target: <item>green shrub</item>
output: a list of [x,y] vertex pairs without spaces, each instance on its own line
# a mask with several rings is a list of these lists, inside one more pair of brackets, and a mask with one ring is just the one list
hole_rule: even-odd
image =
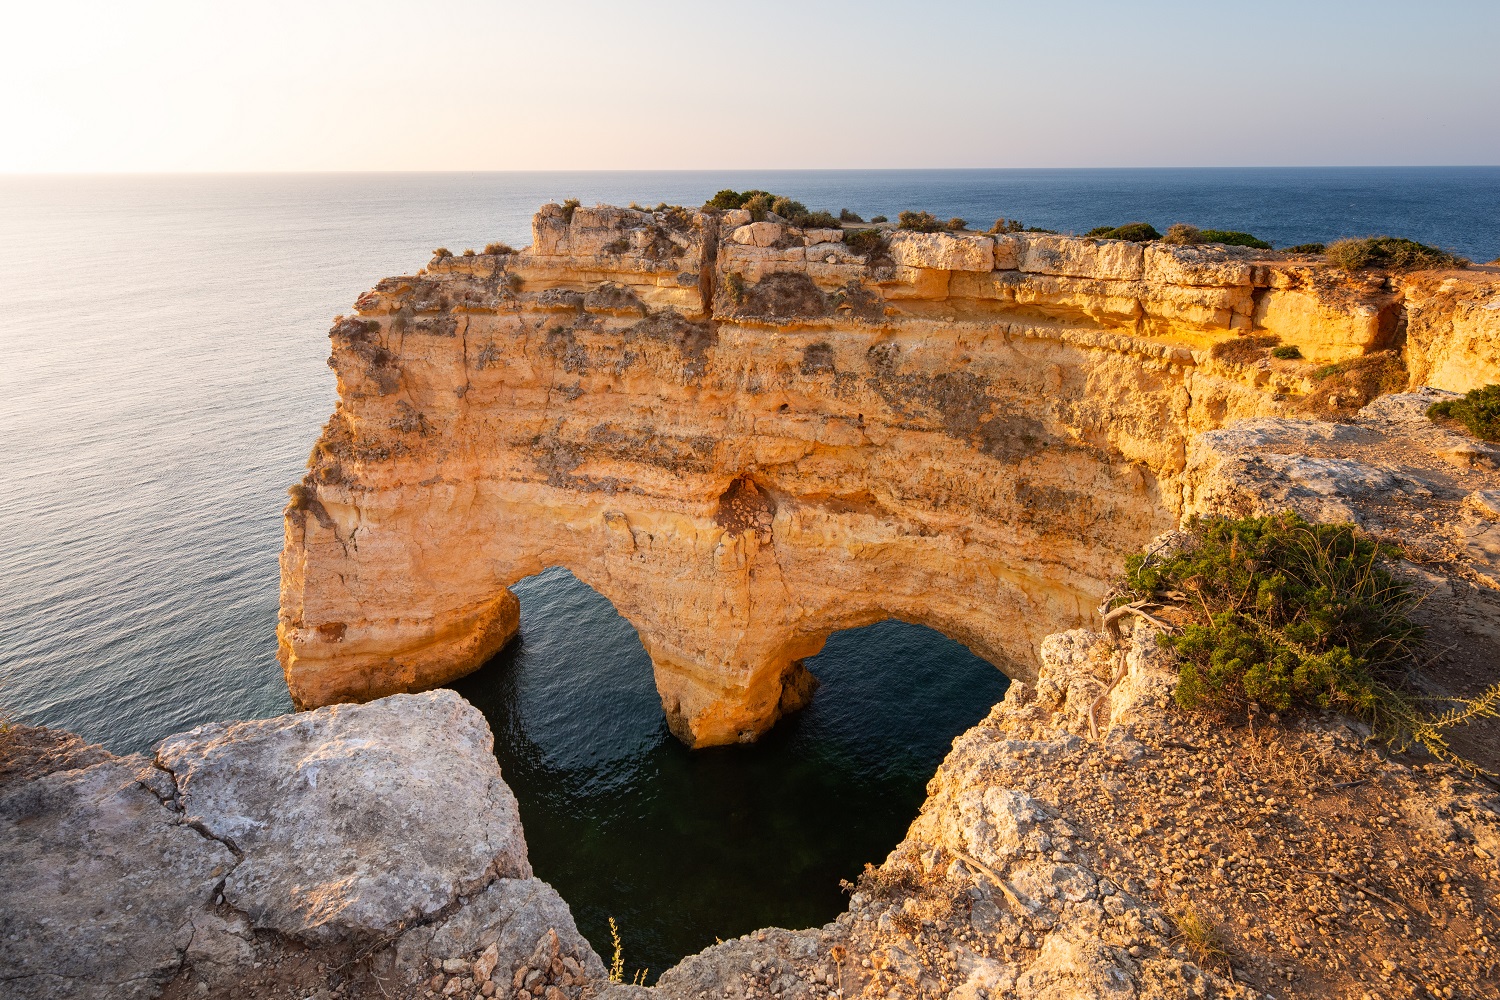
[[1409,381],[1409,374],[1398,351],[1386,350],[1319,367],[1309,374],[1316,384],[1311,392],[1294,400],[1293,409],[1325,417],[1332,411],[1356,411],[1380,395],[1405,390]]
[[1307,243],[1305,244],[1298,244],[1284,248],[1284,252],[1300,254],[1323,254],[1326,250],[1325,244],[1321,243]]
[[844,243],[853,253],[866,257],[883,254],[886,245],[883,233],[876,229],[849,230],[844,236]]
[[925,211],[918,212],[904,211],[898,214],[898,228],[904,230],[928,233],[942,232],[947,230],[948,224]]
[[1352,524],[1313,524],[1290,512],[1266,517],[1195,520],[1186,526],[1191,542],[1177,553],[1160,559],[1144,553],[1127,559],[1127,584],[1136,595],[1175,605],[1188,619],[1177,634],[1163,634],[1159,641],[1178,655],[1177,702],[1187,709],[1236,710],[1253,701],[1271,709],[1321,708],[1342,711],[1361,719],[1398,750],[1419,743],[1440,759],[1456,759],[1444,740],[1445,731],[1479,716],[1494,716],[1500,701],[1500,683],[1475,699],[1447,699],[1456,707],[1438,715],[1424,709],[1407,676],[1423,632],[1410,616],[1419,600],[1408,586],[1394,578],[1389,569],[1400,552],[1370,538]]
[[492,242],[485,245],[483,253],[486,255],[508,255],[516,252],[508,245],[501,242]]
[[1086,234],[1087,237],[1123,240],[1137,242],[1147,242],[1161,239],[1161,234],[1148,223],[1140,222],[1135,222],[1116,227],[1097,227]]
[[872,217],[870,221],[875,224],[884,223],[889,221],[887,217],[883,215],[877,215]]
[[1197,227],[1184,223],[1179,223],[1171,225],[1167,232],[1162,238],[1163,242],[1175,245],[1192,245],[1204,242],[1203,233]]
[[566,199],[562,204],[563,216],[568,223],[571,223],[575,210],[582,204],[579,200],[575,198]]
[[1428,408],[1427,413],[1430,418],[1444,417],[1458,420],[1476,437],[1490,441],[1500,441],[1500,384],[1491,384],[1470,391],[1460,398],[1438,402]]
[[946,224],[946,229],[953,232],[959,232],[964,231],[967,227],[967,220],[957,217],[951,217]]
[[841,223],[848,223],[863,224],[865,220],[859,215],[847,208],[842,208],[838,214],[838,218]]
[[1271,352],[1272,357],[1283,360],[1294,360],[1302,357],[1300,350],[1296,345],[1281,345],[1273,348]]
[[1001,217],[986,231],[990,234],[1002,234],[1017,233],[1025,231],[1025,227],[1021,220],[1017,219],[1012,220]]
[[452,252],[447,247],[440,247],[433,250],[432,253],[434,258],[448,258],[453,256]]
[[1201,242],[1266,250],[1272,249],[1272,245],[1248,233],[1236,231],[1226,231],[1209,229],[1200,231]]
[[753,195],[763,193],[758,191],[737,192],[731,189],[722,189],[703,205],[703,210],[728,210],[742,208],[747,200]]
[[1403,271],[1436,268],[1464,268],[1471,262],[1455,254],[1403,238],[1376,236],[1360,239],[1339,240],[1328,246],[1325,252],[1330,263],[1349,271],[1367,268],[1378,268],[1395,271]]

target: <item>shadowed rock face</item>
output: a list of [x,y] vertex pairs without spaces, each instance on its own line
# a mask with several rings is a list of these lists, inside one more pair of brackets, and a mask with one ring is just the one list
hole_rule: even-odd
[[1125,555],[1174,522],[1189,437],[1235,417],[1278,414],[1271,373],[1214,363],[1207,348],[1251,330],[1275,332],[1313,358],[1343,358],[1386,347],[1402,326],[1400,290],[1294,262],[1222,248],[1172,248],[1044,236],[901,234],[867,257],[842,244],[842,234],[687,213],[545,206],[534,220],[534,247],[518,254],[434,259],[422,273],[380,281],[331,332],[340,399],[287,510],[278,647],[292,694],[302,707],[436,686],[478,667],[516,632],[519,611],[508,584],[560,564],[607,597],[641,634],[673,732],[695,747],[754,739],[811,695],[812,682],[800,665],[834,631],[893,617],[938,628],[1017,678],[1033,677],[1042,636],[1086,622]]

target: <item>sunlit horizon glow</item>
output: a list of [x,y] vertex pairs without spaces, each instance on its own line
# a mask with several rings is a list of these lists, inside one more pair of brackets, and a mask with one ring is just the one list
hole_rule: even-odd
[[1500,3],[1442,0],[1417,8],[1384,0],[1264,0],[1253,7],[1172,2],[952,2],[928,10],[887,2],[764,2],[753,7],[644,1],[628,5],[579,0],[543,4],[455,0],[436,8],[373,0],[234,5],[85,0],[71,5],[27,5],[7,15],[8,58],[0,64],[0,173],[757,169],[1161,166],[1472,165],[1500,163],[1500,62],[1487,51],[1500,32]]

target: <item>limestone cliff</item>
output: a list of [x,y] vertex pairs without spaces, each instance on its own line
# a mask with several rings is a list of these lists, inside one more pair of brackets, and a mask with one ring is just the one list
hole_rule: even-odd
[[852,246],[842,230],[801,230],[744,214],[548,206],[535,216],[531,248],[503,255],[436,256],[418,275],[381,280],[331,332],[340,399],[287,510],[278,647],[291,693],[301,707],[431,687],[474,669],[514,635],[519,611],[507,585],[550,566],[565,566],[609,599],[641,634],[673,732],[694,746],[752,739],[808,697],[813,683],[800,665],[833,631],[891,617],[936,627],[1019,679],[1034,678],[1043,635],[1086,623],[1125,555],[1173,524],[1184,503],[1182,475],[1193,436],[1234,418],[1277,415],[1310,389],[1310,364],[1238,361],[1215,345],[1273,334],[1313,361],[1337,361],[1407,344],[1425,381],[1457,387],[1492,377],[1500,285],[1494,275],[1352,277],[1300,258],[1215,247],[1173,247],[1055,236],[896,233]]

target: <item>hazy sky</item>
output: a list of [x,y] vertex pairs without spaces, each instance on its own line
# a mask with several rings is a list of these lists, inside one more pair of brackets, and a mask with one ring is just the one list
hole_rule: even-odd
[[921,2],[636,2],[448,0],[439,3],[77,0],[8,5],[0,73],[0,172],[766,168],[1500,163],[1500,3],[1495,0],[1345,0]]

